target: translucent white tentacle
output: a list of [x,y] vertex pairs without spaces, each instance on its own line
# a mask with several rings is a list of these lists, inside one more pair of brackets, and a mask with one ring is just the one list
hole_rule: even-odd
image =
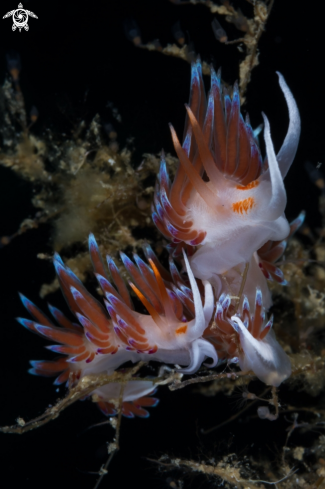
[[266,220],[273,221],[279,218],[283,214],[287,201],[285,188],[275,153],[270,132],[270,125],[268,119],[263,112],[264,126],[264,135],[271,182],[272,190],[272,194],[271,199],[263,209],[263,218]]
[[185,368],[179,369],[178,371],[187,375],[195,373],[199,369],[203,362],[206,357],[211,357],[214,361],[210,364],[206,364],[210,369],[217,365],[218,361],[218,356],[216,351],[212,344],[207,341],[203,339],[197,339],[191,343],[189,351],[190,357],[190,364]]
[[186,266],[187,273],[189,278],[192,291],[195,311],[195,322],[191,328],[192,332],[196,337],[202,334],[206,326],[206,322],[200,294],[199,290],[184,249],[183,250],[183,255]]
[[213,313],[214,307],[214,297],[213,290],[211,284],[207,281],[203,281],[204,288],[205,292],[205,298],[203,310],[205,319],[205,328],[207,327],[211,319]]
[[209,368],[214,368],[218,363],[218,355],[213,345],[205,340],[203,339],[199,339],[201,340],[197,340],[200,342],[202,351],[205,353],[206,357],[211,358],[213,359],[212,363],[205,363],[204,365]]
[[286,175],[293,161],[297,150],[301,129],[301,123],[298,108],[294,98],[281,73],[277,72],[279,79],[279,83],[285,97],[287,103],[289,114],[289,126],[286,137],[280,150],[277,155],[278,162],[283,180]]

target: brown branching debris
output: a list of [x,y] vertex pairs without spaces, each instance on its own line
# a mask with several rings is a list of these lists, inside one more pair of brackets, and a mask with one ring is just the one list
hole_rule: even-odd
[[[117,383],[122,386],[120,398],[121,397],[123,398],[123,386],[130,381],[136,381],[139,379],[133,377],[141,368],[144,364],[143,362],[139,362],[135,367],[122,372],[124,373],[115,372],[111,375],[102,374],[100,375],[91,375],[83,377],[77,384],[71,387],[66,397],[61,400],[58,400],[57,404],[48,408],[43,414],[28,422],[26,422],[21,418],[17,418],[17,424],[12,426],[1,427],[0,432],[7,433],[23,434],[24,433],[37,428],[57,418],[61,413],[65,409],[78,400],[86,397],[97,388],[110,383]],[[121,398],[115,400],[120,404]],[[94,399],[94,402],[98,402],[98,399]]]
[[[248,1],[252,4],[253,14],[251,18],[246,17],[239,8],[235,9],[231,4],[229,0],[223,0],[222,5],[219,5],[209,0],[199,0],[179,1],[169,0],[178,5],[184,5],[188,4],[199,5],[203,5],[210,9],[212,14],[217,14],[224,17],[227,22],[233,24],[243,35],[236,40],[229,40],[225,31],[215,18],[212,22],[212,28],[218,41],[225,45],[238,44],[238,49],[246,55],[239,65],[239,90],[242,105],[246,100],[246,93],[247,87],[251,79],[251,72],[259,63],[258,56],[259,58],[258,44],[273,6],[274,0],[269,0],[265,2],[258,0]],[[154,50],[166,55],[177,57],[191,63],[197,56],[192,46],[184,44],[184,38],[181,34],[174,36],[179,44],[169,44],[163,48],[158,40],[144,44],[141,41],[140,33],[136,39],[131,39],[136,46],[150,51]],[[210,75],[210,65],[203,60],[202,63],[202,70],[203,74]]]
[[233,487],[243,489],[253,489],[257,487],[264,489],[270,485],[276,487],[289,487],[291,486],[278,485],[284,482],[290,480],[296,471],[289,469],[287,474],[279,479],[274,481],[261,480],[250,477],[255,475],[252,469],[249,459],[238,459],[237,454],[230,454],[217,461],[213,458],[207,461],[202,461],[198,462],[193,460],[186,460],[179,458],[170,458],[164,455],[158,460],[148,459],[157,464],[162,468],[166,470],[178,469],[191,473],[203,474],[209,479],[218,484],[222,484],[222,487]]
[[235,9],[228,0],[224,0],[222,6],[218,5],[211,1],[199,0],[190,0],[190,3],[197,4],[202,4],[206,6],[210,9],[211,13],[225,16],[226,21],[235,25],[237,29],[244,33],[244,36],[232,41],[224,41],[225,44],[243,44],[245,51],[245,57],[239,66],[239,88],[241,101],[242,105],[245,101],[245,96],[246,90],[251,78],[251,72],[258,64],[258,44],[261,36],[264,31],[266,23],[272,8],[274,0],[270,0],[266,2],[255,0],[251,2],[253,9],[253,18],[246,18],[240,9]]

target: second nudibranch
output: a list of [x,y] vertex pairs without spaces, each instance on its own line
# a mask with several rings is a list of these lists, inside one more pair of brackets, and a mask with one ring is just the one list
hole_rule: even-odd
[[[71,310],[79,324],[68,320],[60,311],[50,305],[50,311],[52,315],[62,327],[57,327],[32,303],[22,295],[22,302],[35,320],[30,320],[19,318],[19,322],[28,329],[60,344],[49,346],[50,350],[68,356],[53,362],[34,362],[35,373],[43,375],[59,374],[58,383],[67,381],[71,372],[78,372],[79,378],[91,373],[111,373],[127,361],[133,362],[154,360],[164,363],[186,365],[179,371],[190,374],[197,371],[205,359],[212,358],[211,368],[217,364],[218,356],[214,346],[202,336],[211,321],[214,308],[214,298],[211,285],[205,281],[201,293],[191,271],[186,255],[183,256],[187,267],[188,284],[177,274],[175,265],[170,275],[159,263],[151,249],[147,247],[150,267],[135,254],[136,265],[126,255],[121,254],[125,266],[133,281],[130,285],[150,314],[142,314],[135,311],[127,288],[113,260],[108,256],[108,267],[112,277],[111,282],[102,261],[94,236],[90,234],[89,241],[90,254],[97,279],[103,293],[105,307],[91,295],[70,269],[66,267],[59,256],[55,256],[54,263],[62,291]],[[178,284],[173,283],[172,275],[178,280]]]

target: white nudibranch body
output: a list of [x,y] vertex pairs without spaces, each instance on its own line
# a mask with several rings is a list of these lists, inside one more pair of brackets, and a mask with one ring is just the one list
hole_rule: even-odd
[[238,357],[239,361],[239,365],[242,371],[253,371],[259,379],[268,385],[278,386],[291,375],[291,365],[289,359],[275,338],[274,332],[271,330],[263,340],[258,341],[247,329],[239,317],[234,316],[231,318],[234,323],[234,328],[239,335],[242,352]]

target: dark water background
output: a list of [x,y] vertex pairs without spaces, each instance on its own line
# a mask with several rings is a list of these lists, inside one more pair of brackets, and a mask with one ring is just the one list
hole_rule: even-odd
[[[89,122],[97,112],[107,121],[113,120],[107,102],[112,102],[122,115],[122,124],[114,122],[121,148],[129,137],[135,137],[134,163],[139,165],[143,152],[173,151],[168,126],[171,121],[181,135],[189,87],[190,66],[182,60],[135,48],[124,36],[123,19],[130,17],[137,19],[145,43],[158,37],[163,45],[173,42],[171,27],[179,20],[202,58],[222,67],[225,80],[232,83],[236,80],[239,54],[236,47],[224,47],[215,41],[210,25],[213,17],[205,6],[176,6],[165,0],[115,0],[86,2],[25,0],[24,7],[36,13],[39,19],[29,19],[29,32],[11,32],[12,19],[0,20],[0,83],[4,79],[6,67],[5,55],[11,48],[19,52],[22,61],[21,84],[28,111],[33,104],[39,109],[40,117],[33,130],[41,135],[48,126],[57,132],[69,131],[71,125],[58,108],[64,104],[72,107],[71,117],[83,117]],[[253,126],[260,124],[262,110],[269,116],[275,148],[279,147],[285,135],[288,121],[284,100],[277,81],[276,70],[282,72],[297,101],[302,116],[302,134],[298,155],[286,180],[288,196],[287,217],[292,220],[302,208],[307,210],[307,221],[312,228],[319,226],[320,216],[317,209],[318,191],[309,181],[303,166],[306,157],[315,163],[324,161],[324,22],[321,1],[307,2],[276,0],[266,31],[260,42],[260,66],[255,70],[248,92],[248,107]],[[121,448],[102,487],[168,488],[168,475],[160,473],[144,457],[157,458],[163,453],[183,457],[219,457],[226,453],[250,454],[276,459],[285,439],[287,424],[283,418],[275,423],[259,420],[230,424],[205,438],[199,431],[225,420],[239,408],[223,395],[207,399],[188,389],[172,393],[165,389],[158,393],[161,401],[148,420],[124,420],[122,425]],[[37,297],[41,283],[48,282],[55,276],[51,264],[36,258],[37,253],[50,251],[50,225],[22,235],[0,251],[0,305],[1,309],[0,366],[1,377],[0,425],[11,424],[19,416],[29,419],[39,414],[60,395],[64,394],[63,387],[58,394],[50,380],[27,375],[28,360],[48,357],[43,340],[25,331],[13,319],[25,313],[16,293],[20,290],[44,309],[45,303]],[[91,489],[96,481],[87,471],[95,471],[106,461],[106,441],[111,439],[113,431],[105,427],[84,431],[92,424],[104,419],[93,403],[79,402],[63,413],[59,419],[35,431],[22,435],[0,435],[0,487],[18,487],[38,489],[75,487]],[[35,213],[30,201],[33,194],[30,184],[16,177],[10,170],[0,167],[0,235],[11,235],[16,231],[21,221]],[[18,0],[1,0],[0,17],[17,6]],[[188,478],[184,487],[211,487],[209,483]],[[238,30],[221,20],[231,40],[238,36]],[[58,294],[50,297],[51,302],[60,306],[63,302]],[[261,392],[264,386],[256,385],[257,392]],[[291,402],[297,395],[290,393]],[[290,394],[283,393],[285,401]]]

